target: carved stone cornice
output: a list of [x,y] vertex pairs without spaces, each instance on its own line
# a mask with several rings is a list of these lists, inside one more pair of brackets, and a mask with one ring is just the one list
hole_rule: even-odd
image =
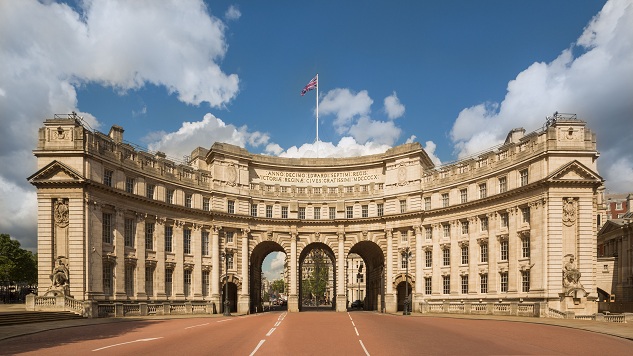
[[507,234],[500,234],[496,236],[498,241],[500,242],[504,241],[508,241],[509,239],[509,235]]
[[517,231],[517,236],[521,239],[530,238],[530,230],[528,229],[523,230]]
[[442,243],[441,245],[440,243],[440,248],[443,250],[450,249],[451,245],[450,243]]
[[211,270],[211,266],[209,265],[202,265],[201,268],[202,271],[205,272],[210,272]]
[[115,264],[116,262],[116,256],[114,253],[108,252],[102,256],[103,263],[106,264]]
[[146,261],[145,259],[145,264],[146,268],[153,269],[156,267],[157,263],[157,261],[152,259],[147,259]]
[[481,238],[477,238],[477,243],[480,245],[487,245],[489,240],[488,237],[479,237]]
[[480,275],[487,275],[488,273],[488,268],[486,267],[481,267],[483,268],[479,268],[478,273]]
[[462,241],[458,241],[458,244],[460,248],[467,247],[469,246],[469,241],[467,240],[460,240]]
[[165,268],[168,269],[175,269],[176,265],[176,262],[174,261],[165,261]]
[[222,226],[218,225],[213,225],[213,229],[214,233],[218,234],[222,229]]
[[124,262],[126,266],[136,266],[137,264],[137,260],[136,256],[126,256],[125,258],[125,262]]
[[191,262],[184,262],[183,265],[184,270],[188,270],[192,271],[194,269],[195,263]]
[[427,246],[423,246],[422,249],[424,251],[431,251],[433,250],[433,246],[431,245],[425,245]]

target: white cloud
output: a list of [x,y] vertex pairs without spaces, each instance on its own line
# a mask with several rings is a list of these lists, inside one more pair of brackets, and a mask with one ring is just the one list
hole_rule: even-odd
[[353,137],[345,136],[335,145],[330,142],[324,142],[320,141],[315,143],[306,143],[299,147],[293,146],[278,155],[282,157],[297,158],[322,158],[351,157],[383,153],[392,146],[383,144],[379,144],[370,141],[360,145]]
[[231,5],[226,11],[224,16],[227,21],[231,21],[239,19],[241,17],[241,13],[238,7],[234,5]]
[[356,93],[346,89],[337,88],[330,91],[322,98],[319,104],[319,115],[329,115],[331,114],[336,116],[334,123],[335,128],[339,134],[343,134],[347,132],[355,117],[368,115],[373,101],[369,96],[366,90]]
[[172,157],[178,158],[190,154],[192,150],[198,147],[210,148],[214,142],[222,142],[244,147],[248,145],[252,147],[256,147],[268,144],[269,136],[266,134],[258,132],[249,132],[247,126],[237,127],[231,124],[227,124],[208,112],[201,121],[193,122],[183,122],[181,127],[176,132],[166,133],[161,131],[152,133],[145,137],[144,141],[148,142],[148,148],[153,151],[161,151]]
[[21,247],[33,251],[37,250],[36,238],[37,236],[37,229],[34,223],[37,219],[36,193],[32,189],[24,188],[5,178],[0,175],[0,227],[3,227],[1,233],[10,233],[10,235],[21,243]]
[[426,141],[426,142],[423,148],[424,150],[428,155],[431,160],[436,166],[441,165],[441,160],[435,155],[436,145],[433,141]]
[[399,100],[395,91],[394,91],[392,95],[385,98],[384,101],[384,109],[389,119],[395,119],[400,117],[404,115],[405,111],[405,107]]
[[[78,111],[76,88],[90,82],[112,87],[121,92],[142,87],[149,83],[164,87],[185,103],[196,105],[205,102],[214,107],[223,107],[237,95],[239,80],[236,74],[224,74],[218,65],[228,49],[225,39],[226,26],[222,21],[210,15],[202,1],[188,1],[166,0],[157,5],[141,1],[80,1],[78,11],[66,5],[47,1],[22,0],[18,1],[0,1],[0,61],[6,70],[0,71],[0,119],[3,129],[3,138],[0,142],[0,167],[13,167],[0,171],[0,180],[18,194],[4,193],[0,214],[10,216],[31,210],[28,226],[9,221],[1,223],[4,232],[18,238],[24,246],[35,246],[34,189],[23,179],[35,172],[36,163],[31,151],[36,147],[38,130],[43,120],[57,113],[78,112],[92,128],[98,129],[100,125],[95,116]],[[256,145],[266,140],[262,137],[255,139]]]
[[[603,154],[598,161],[599,168],[606,180],[607,188],[613,191],[631,192],[630,180],[623,180],[618,172],[630,171],[633,163],[633,101],[631,97],[633,88],[633,38],[633,4],[626,0],[613,0],[608,2],[589,24],[572,48],[566,49],[551,63],[534,63],[508,83],[507,94],[501,103],[484,103],[462,110],[454,123],[450,136],[460,157],[472,154],[502,142],[510,129],[518,127],[531,131],[542,126],[546,117],[556,111],[577,114],[580,119],[587,121],[590,129],[597,133],[598,150],[610,153]],[[576,58],[573,52],[581,52]]]
[[366,117],[361,117],[354,125],[350,127],[349,132],[361,145],[369,141],[372,141],[379,144],[393,145],[399,137],[402,131],[400,128],[396,127],[393,121],[378,121],[372,120]]

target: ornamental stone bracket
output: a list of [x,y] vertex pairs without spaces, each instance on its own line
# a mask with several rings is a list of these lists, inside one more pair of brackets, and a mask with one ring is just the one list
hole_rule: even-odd
[[151,269],[152,269],[156,268],[157,264],[157,261],[155,260],[149,259],[145,261],[145,267]]
[[202,271],[205,272],[210,272],[211,270],[211,266],[209,265],[202,265],[201,268]]
[[467,240],[460,240],[462,241],[458,241],[458,246],[461,248],[470,246],[469,245],[469,241]]
[[431,245],[425,245],[427,246],[423,246],[422,249],[422,250],[426,252],[427,251],[431,251],[433,250],[433,246]]
[[191,262],[184,262],[183,265],[184,270],[187,270],[192,271],[194,269],[195,263]]
[[109,252],[105,254],[104,254],[102,258],[104,264],[107,263],[113,264],[116,263],[116,255],[113,253]]
[[488,237],[479,237],[481,238],[477,238],[477,243],[480,245],[487,245],[489,241]]
[[487,275],[488,273],[488,268],[486,267],[482,268],[479,268],[478,273],[480,275]]
[[450,248],[450,243],[442,243],[440,246],[441,250],[451,249]]
[[499,234],[501,235],[497,235],[497,240],[500,242],[508,241],[509,239],[509,235],[507,234]]
[[174,261],[165,261],[165,268],[168,269],[175,269],[176,265],[176,262]]

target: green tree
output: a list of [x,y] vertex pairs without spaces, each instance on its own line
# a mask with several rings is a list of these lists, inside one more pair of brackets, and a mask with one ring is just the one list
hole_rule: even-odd
[[319,302],[325,294],[329,273],[329,269],[325,259],[327,258],[325,255],[323,250],[316,250],[312,253],[313,267],[312,274],[310,280],[310,290],[314,296],[316,296]]
[[271,287],[273,291],[274,292],[278,294],[284,293],[285,289],[285,284],[283,279],[279,279],[272,282]]
[[16,240],[12,240],[8,234],[0,234],[0,281],[12,284],[26,284],[33,285],[37,283],[37,256],[31,252],[20,247],[20,243]]

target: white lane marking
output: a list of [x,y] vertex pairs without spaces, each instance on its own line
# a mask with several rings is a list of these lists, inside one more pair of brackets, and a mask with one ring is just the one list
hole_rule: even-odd
[[271,328],[270,330],[266,335],[266,336],[270,336],[276,329],[277,328]]
[[280,325],[281,323],[279,320],[277,323],[276,322],[274,326],[276,327]]
[[357,336],[359,336],[359,333],[356,327],[354,327],[355,331]]
[[370,356],[369,352],[368,352],[363,343],[362,340],[359,339],[359,341],[362,347],[365,352],[366,355],[369,356]]
[[355,325],[353,321],[352,320],[352,324],[355,328]]
[[253,351],[249,356],[253,356],[258,350],[265,341],[266,340],[260,340],[260,341],[256,347]]
[[203,323],[205,324],[201,324],[187,327],[184,329],[188,329],[202,326],[204,326],[210,324],[208,323]]
[[93,351],[98,351],[106,349],[113,347],[129,344],[139,342],[144,342],[151,341],[163,338],[161,337],[156,337],[158,338],[154,338],[140,339],[136,340],[122,343],[111,345],[96,349],[92,350]]
[[217,321],[219,324],[219,322],[223,322],[233,320],[231,319],[225,319]]

